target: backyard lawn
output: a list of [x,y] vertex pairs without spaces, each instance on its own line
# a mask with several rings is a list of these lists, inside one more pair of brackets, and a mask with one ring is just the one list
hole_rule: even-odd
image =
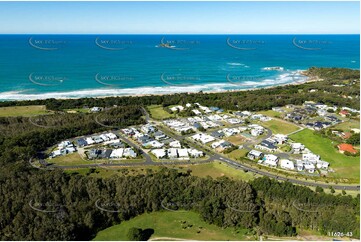
[[100,241],[107,241],[111,240],[116,241],[123,241],[128,240],[127,235],[130,228],[135,227],[145,229],[149,229],[154,231],[149,240],[173,240],[177,239],[198,240],[219,240],[223,241],[230,240],[243,240],[247,239],[245,234],[248,230],[237,230],[230,228],[223,229],[215,225],[211,225],[203,221],[197,213],[189,211],[178,210],[180,211],[169,211],[146,213],[138,216],[132,219],[113,226],[99,232],[93,240]]
[[337,143],[313,133],[314,132],[308,129],[305,129],[301,131],[290,136],[291,139],[297,142],[301,142],[314,153],[320,155],[322,160],[324,160],[330,163],[330,168],[334,169],[336,173],[328,173],[332,176],[338,178],[346,178],[355,179],[356,182],[359,182],[360,178],[360,158],[347,156],[338,152],[338,150],[334,147]]
[[33,116],[38,115],[47,114],[51,113],[51,111],[47,111],[45,105],[32,105],[30,106],[19,106],[1,107],[0,110],[0,117],[20,116]]

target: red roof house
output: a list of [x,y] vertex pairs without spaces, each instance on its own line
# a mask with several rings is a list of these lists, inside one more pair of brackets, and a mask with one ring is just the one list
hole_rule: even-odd
[[339,113],[339,115],[343,116],[341,117],[345,117],[350,114],[349,113],[347,110],[341,110]]
[[356,151],[351,144],[347,144],[343,143],[344,144],[339,144],[338,147],[340,152],[343,153],[346,151],[350,153],[355,154],[357,153],[357,149]]

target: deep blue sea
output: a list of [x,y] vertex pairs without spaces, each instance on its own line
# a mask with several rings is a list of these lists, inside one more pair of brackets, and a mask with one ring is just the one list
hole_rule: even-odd
[[63,98],[173,93],[179,92],[220,91],[266,87],[304,81],[304,77],[299,72],[313,66],[322,67],[340,67],[360,69],[360,35],[354,35],[0,35],[0,100],[21,100],[28,99]]

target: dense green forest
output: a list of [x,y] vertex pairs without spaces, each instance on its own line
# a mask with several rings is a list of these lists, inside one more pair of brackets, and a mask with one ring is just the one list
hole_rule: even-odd
[[[259,234],[270,234],[280,236],[291,236],[297,233],[296,227],[314,230],[324,234],[328,232],[352,232],[354,238],[359,238],[359,195],[355,198],[347,195],[337,196],[326,194],[319,189],[315,192],[306,187],[296,186],[287,182],[282,183],[266,178],[258,178],[249,183],[223,178],[219,179],[201,178],[175,170],[164,169],[156,173],[149,170],[146,175],[130,176],[116,176],[108,178],[97,178],[90,176],[65,173],[60,170],[45,170],[37,169],[29,165],[29,159],[36,157],[38,152],[64,139],[144,122],[141,106],[152,104],[162,104],[166,106],[171,104],[193,102],[230,109],[246,109],[253,110],[264,109],[289,103],[301,103],[306,100],[312,100],[358,108],[359,103],[355,99],[346,99],[338,95],[359,96],[359,82],[353,83],[353,79],[358,78],[358,71],[342,70],[347,78],[338,78],[335,82],[348,84],[342,89],[327,84],[329,74],[331,79],[336,76],[331,69],[310,70],[310,75],[324,76],[325,81],[245,92],[238,92],[223,94],[181,94],[162,96],[137,97],[89,98],[66,100],[47,100],[16,102],[2,102],[1,106],[37,104],[45,104],[50,110],[58,110],[55,114],[30,118],[22,117],[12,117],[0,118],[0,207],[0,240],[88,240],[93,238],[100,230],[143,213],[165,209],[164,206],[174,209],[184,209],[196,211],[206,221],[221,227],[248,228]],[[105,112],[91,114],[76,113],[72,114],[65,113],[61,109],[81,107],[92,106],[110,107]],[[306,91],[314,88],[330,90],[326,93],[320,92],[316,94]]]
[[13,164],[1,170],[0,182],[1,186],[0,206],[0,240],[88,240],[94,237],[99,230],[131,218],[142,213],[161,210],[166,206],[173,209],[177,208],[197,211],[205,221],[223,227],[248,228],[259,234],[271,234],[279,236],[296,235],[296,227],[311,229],[319,231],[324,234],[331,231],[351,231],[354,237],[359,237],[359,197],[328,195],[324,193],[316,193],[307,188],[293,185],[289,183],[281,183],[265,178],[258,178],[249,184],[241,181],[235,181],[225,178],[214,180],[210,178],[200,178],[174,170],[164,169],[157,173],[149,171],[147,175],[129,176],[116,176],[105,179],[84,176],[75,174],[69,175],[58,170],[54,171],[43,171],[27,168],[19,164]]

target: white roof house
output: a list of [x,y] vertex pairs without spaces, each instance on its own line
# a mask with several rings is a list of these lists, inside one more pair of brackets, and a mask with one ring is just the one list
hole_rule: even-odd
[[192,112],[197,115],[201,115],[201,112],[199,110],[193,109]]
[[263,159],[265,164],[268,165],[273,166],[277,166],[277,164],[279,160],[280,159],[276,156],[271,154],[266,154],[268,155],[265,155]]
[[221,141],[217,141],[211,144],[211,147],[214,149],[220,146],[220,144],[224,142],[224,140],[219,140]]
[[102,141],[109,141],[110,139],[107,135],[103,134],[102,135],[101,133],[100,138],[104,140]]
[[123,156],[126,157],[130,157],[135,158],[137,156],[135,152],[132,148],[125,148],[124,151]]
[[304,162],[300,160],[296,160],[296,167],[298,171],[300,171],[304,170]]
[[294,170],[295,168],[293,161],[291,161],[287,159],[282,159],[281,158],[280,163],[281,168],[285,169]]
[[92,112],[100,112],[101,110],[101,108],[99,107],[93,107],[89,110]]
[[119,149],[114,149],[110,155],[110,158],[119,158],[123,157],[124,149],[125,148],[117,148]]
[[95,143],[95,142],[91,137],[87,137],[86,140],[87,144],[89,144],[90,145]]
[[178,156],[177,149],[175,148],[171,148],[167,150],[168,156],[170,158],[178,158]]
[[262,134],[263,132],[263,130],[259,129],[254,129],[256,128],[250,130],[252,131],[250,132],[252,136],[258,136]]
[[198,133],[196,134],[192,136],[191,136],[194,140],[202,142],[204,144],[208,143],[215,140],[215,138],[209,135],[201,133]]
[[312,153],[306,153],[302,154],[302,160],[304,161],[308,161],[312,163],[315,163],[320,160],[320,156]]
[[318,161],[317,160],[316,166],[317,168],[322,169],[328,169],[329,165],[329,163],[325,161],[320,161],[322,160]]
[[164,146],[164,144],[156,140],[154,140],[149,142],[143,145],[146,146],[151,146],[153,148],[160,148]]
[[180,112],[184,110],[184,107],[180,105],[176,106],[175,106],[169,109],[174,112],[176,111],[180,111]]
[[61,150],[56,150],[54,151],[49,155],[54,158],[55,157],[63,155],[62,154]]
[[194,149],[188,149],[189,155],[194,158],[196,158],[204,156],[204,153],[201,151]]
[[283,144],[284,143],[288,140],[288,136],[283,134],[275,134],[273,137],[275,141],[279,144]]
[[58,144],[58,148],[62,148],[75,146],[69,141],[62,141],[62,142]]
[[305,149],[305,146],[301,143],[291,143],[291,147],[293,151],[294,149],[294,152],[299,152]]
[[105,134],[109,139],[117,139],[117,136],[113,133],[109,133]]
[[72,153],[76,151],[76,148],[74,147],[69,146],[65,148],[66,153]]
[[314,173],[315,169],[315,165],[309,162],[305,162],[304,165],[305,169],[310,173]]
[[187,102],[186,107],[191,107],[193,105],[189,103],[188,104]]
[[260,121],[265,122],[272,120],[272,118],[267,116],[262,115],[264,116],[260,117]]
[[242,111],[241,113],[246,116],[250,116],[252,113],[248,111]]
[[243,123],[243,121],[237,118],[230,118],[226,120],[228,123],[232,124],[236,124]]
[[178,149],[177,152],[178,150],[178,154],[179,158],[188,158],[189,157],[188,152],[188,150],[186,149]]
[[256,150],[252,150],[248,153],[247,157],[251,159],[258,159],[262,158],[263,154],[262,152]]
[[163,149],[155,149],[150,152],[155,155],[158,159],[163,158],[166,156],[166,151]]
[[169,145],[170,147],[175,148],[181,148],[181,143],[177,140],[175,140],[169,143]]

